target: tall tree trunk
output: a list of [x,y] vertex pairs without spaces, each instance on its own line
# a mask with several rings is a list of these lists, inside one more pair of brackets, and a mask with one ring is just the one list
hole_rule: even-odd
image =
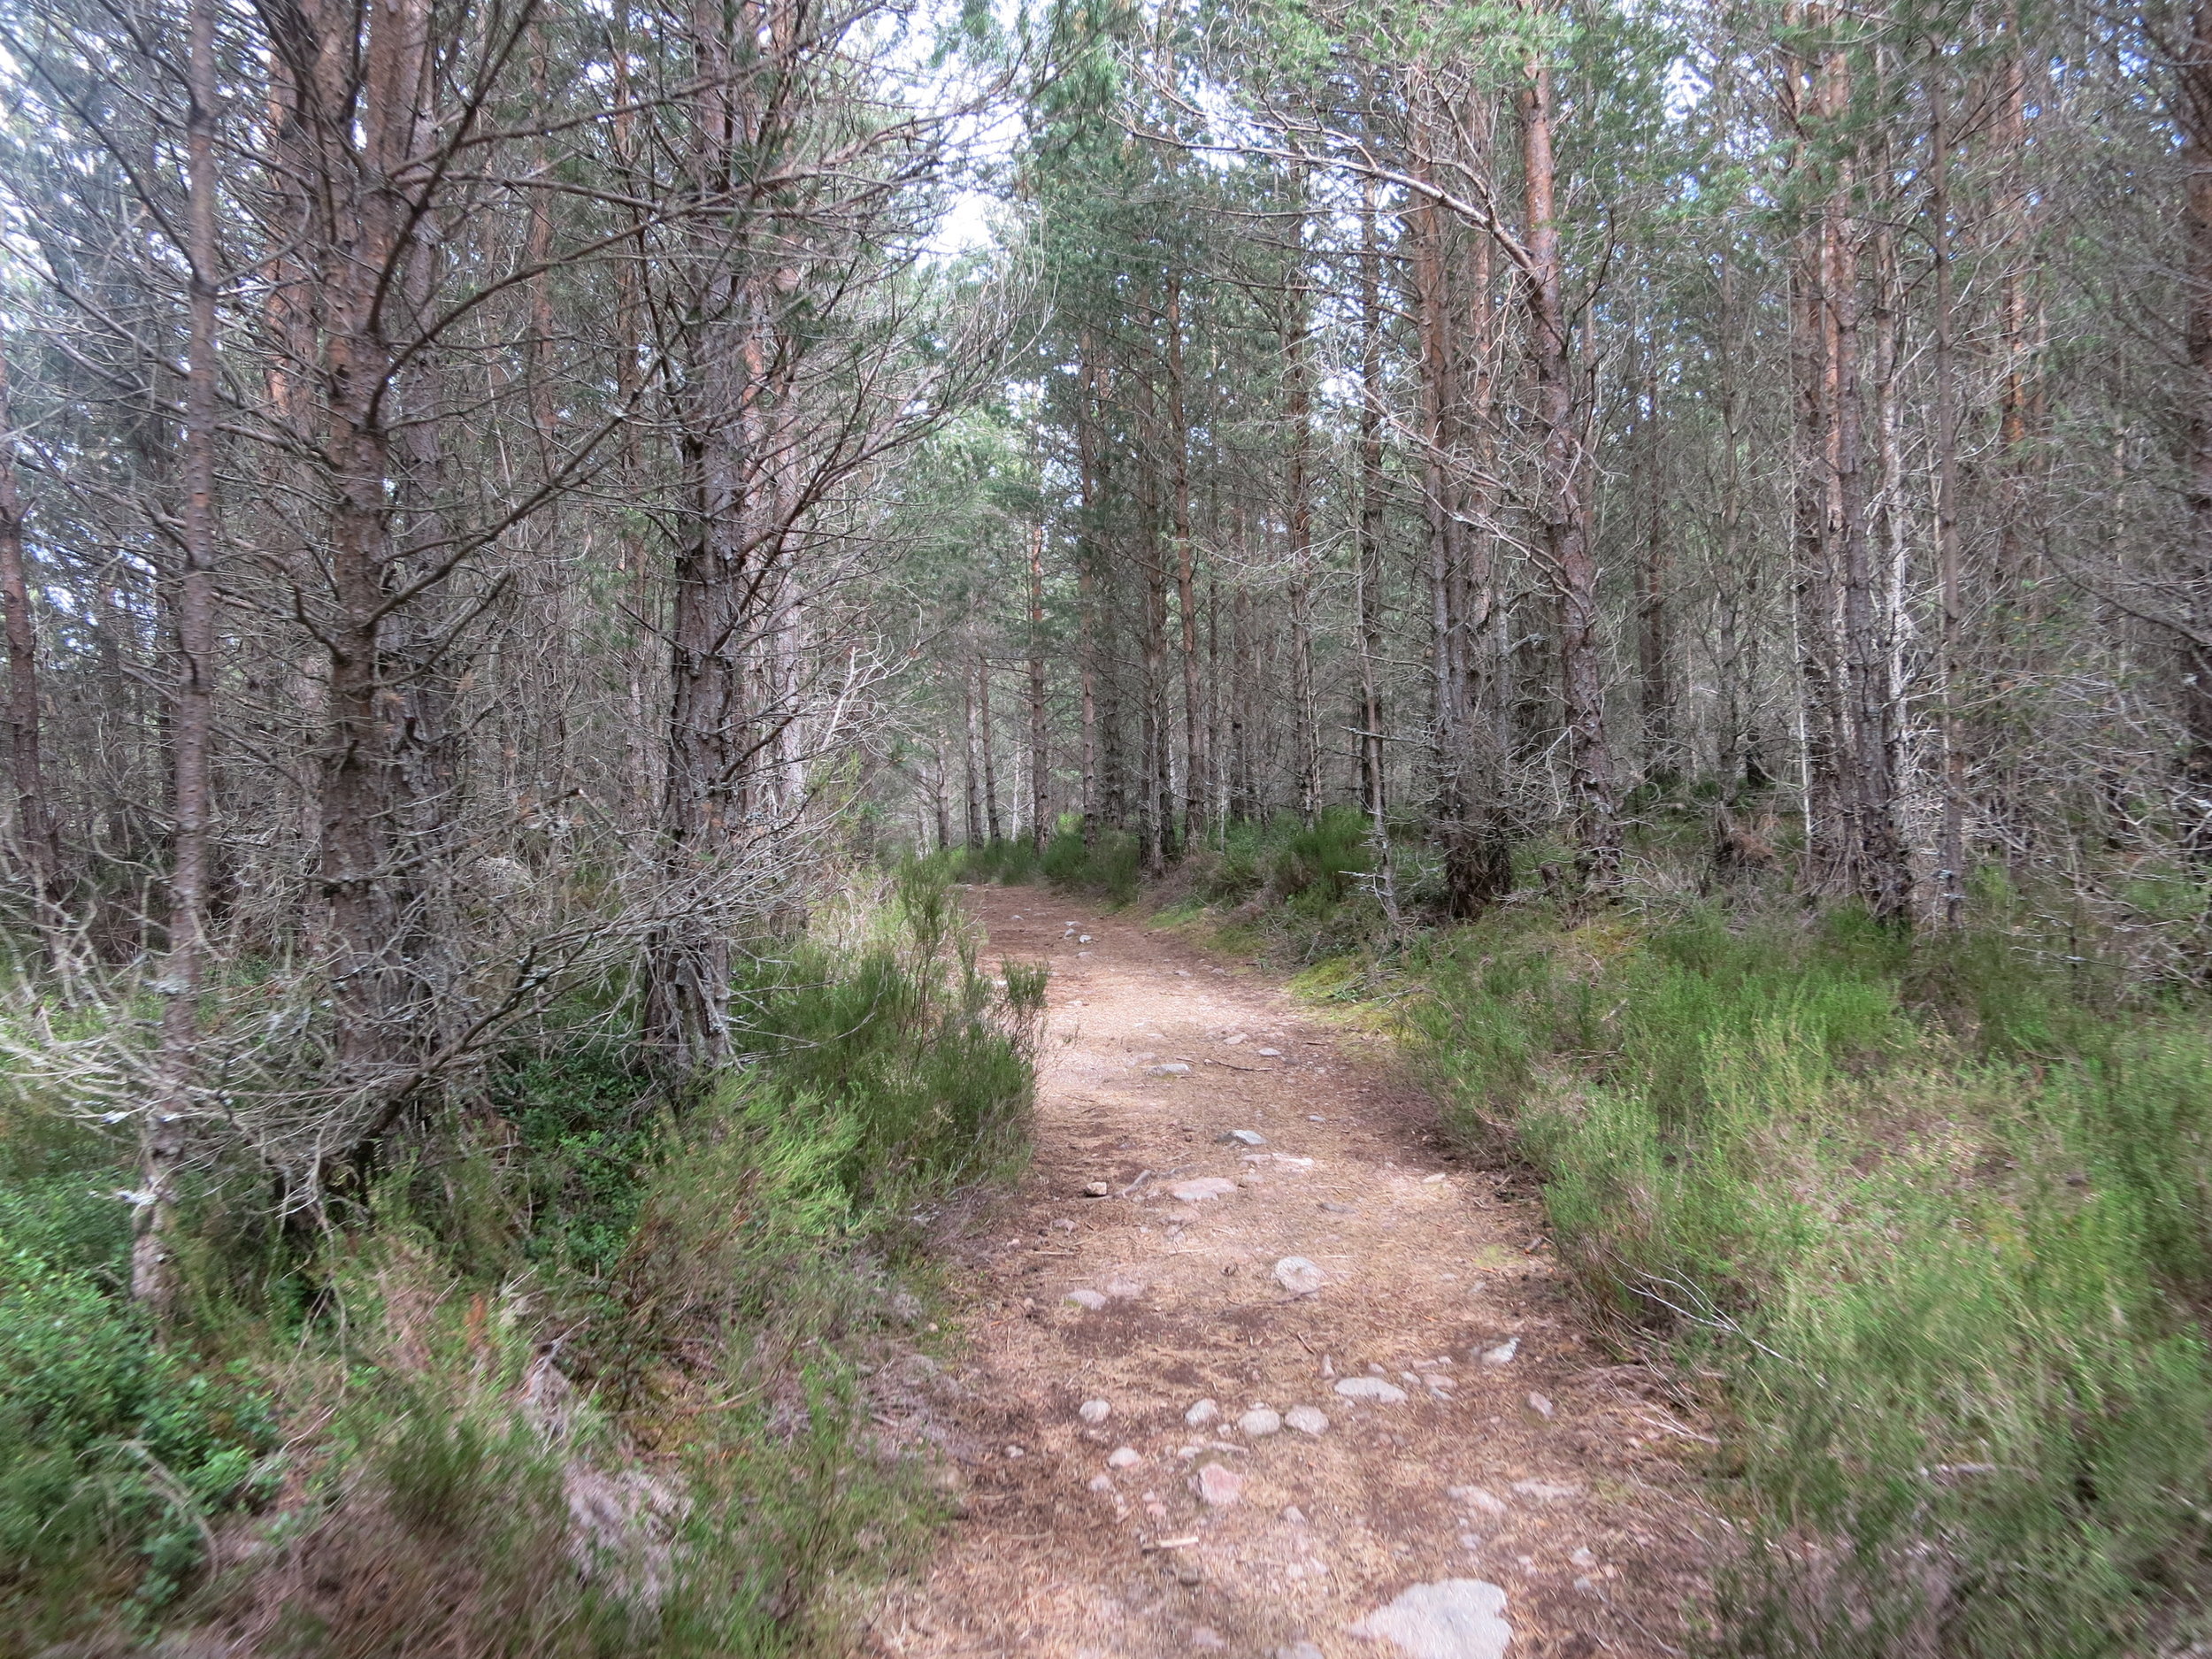
[[193,0],[189,13],[187,126],[188,300],[186,414],[181,451],[184,498],[175,609],[176,675],[172,722],[172,839],[166,946],[159,989],[165,1000],[152,1094],[142,1125],[131,1293],[163,1325],[173,1316],[179,1287],[173,1240],[178,1185],[190,1119],[204,961],[214,679],[216,536],[214,488],[218,414],[216,174],[213,150],[218,91],[215,39],[215,0]]
[[1637,462],[1643,489],[1644,538],[1637,568],[1636,606],[1640,711],[1642,727],[1644,777],[1663,787],[1671,787],[1679,778],[1681,767],[1674,726],[1674,670],[1671,658],[1670,618],[1671,575],[1668,568],[1664,463],[1660,403],[1661,371],[1657,329],[1653,327],[1644,343],[1646,353]]
[[1177,553],[1176,578],[1183,692],[1185,737],[1184,841],[1187,846],[1199,845],[1205,838],[1210,765],[1202,713],[1199,667],[1198,619],[1194,579],[1194,541],[1190,486],[1190,439],[1187,405],[1180,283],[1172,266],[1167,278],[1165,318],[1170,398],[1170,431],[1173,527]]
[[988,841],[994,844],[1003,839],[996,780],[995,733],[990,700],[991,667],[987,657],[979,658],[977,666],[978,703],[985,810],[985,825]]
[[[1487,487],[1495,333],[1491,296],[1492,242],[1486,230],[1455,258],[1442,211],[1430,205],[1407,216],[1423,420],[1422,466],[1427,530],[1426,575],[1436,827],[1444,864],[1447,913],[1458,918],[1475,916],[1511,890],[1511,864],[1501,724],[1502,694],[1499,602],[1483,492]],[[1417,129],[1424,143],[1461,144],[1469,128],[1486,146],[1490,108],[1481,103],[1464,126],[1424,106]],[[1455,296],[1454,274],[1463,269],[1464,292]],[[1420,163],[1425,174],[1438,164],[1425,153]],[[1486,155],[1466,158],[1486,167]]]
[[30,603],[23,541],[25,511],[17,477],[15,434],[8,388],[8,365],[0,354],[0,609],[4,614],[4,635],[8,656],[8,703],[10,734],[10,778],[14,800],[14,856],[20,864],[23,887],[32,902],[35,925],[45,930],[58,891],[60,861],[58,827],[46,795],[41,755],[42,716],[35,619]]
[[1963,926],[1968,759],[1960,708],[1964,618],[1958,518],[1959,421],[1949,173],[1951,143],[1946,65],[1940,50],[1932,46],[1928,88],[1930,129],[1927,168],[1929,232],[1933,276],[1933,362],[1937,475],[1935,540],[1939,571],[1940,634],[1937,666],[1941,748],[1941,810],[1936,849],[1937,903],[1941,924],[1954,930]]
[[1160,446],[1158,408],[1154,387],[1148,375],[1137,374],[1135,383],[1140,451],[1136,463],[1136,533],[1143,584],[1141,634],[1141,676],[1140,720],[1141,775],[1140,821],[1145,871],[1153,877],[1163,875],[1174,850],[1172,745],[1166,660],[1169,565],[1164,541],[1157,461]]
[[1031,841],[1037,853],[1043,853],[1050,833],[1052,802],[1044,626],[1043,524],[1040,522],[1031,529],[1028,565],[1028,647],[1027,665],[1031,796]]
[[711,1069],[727,1056],[732,940],[718,897],[745,856],[757,780],[757,680],[749,659],[760,633],[755,607],[766,592],[761,506],[749,488],[761,464],[751,449],[758,436],[756,275],[740,252],[748,228],[732,223],[738,175],[762,139],[758,107],[740,61],[757,50],[758,13],[747,29],[711,6],[692,9],[688,40],[699,73],[690,96],[692,220],[686,226],[684,308],[688,313],[672,374],[680,465],[687,508],[675,554],[668,603],[671,677],[661,823],[664,879],[679,901],[649,944],[643,1039],[663,1066],[679,1078]]
[[964,841],[971,848],[983,843],[985,837],[975,687],[980,672],[976,664],[963,667],[961,688],[964,747]]
[[1849,761],[1846,775],[1852,888],[1883,922],[1909,919],[1909,879],[1905,849],[1897,822],[1890,707],[1886,697],[1888,649],[1878,625],[1874,565],[1868,531],[1863,460],[1860,314],[1860,236],[1848,219],[1853,169],[1843,160],[1827,211],[1834,227],[1827,240],[1826,307],[1832,356],[1826,445],[1830,478],[1828,529],[1840,572]]
[[[1310,826],[1321,809],[1321,757],[1313,658],[1312,507],[1310,474],[1311,440],[1310,368],[1307,361],[1310,324],[1305,272],[1302,257],[1294,262],[1284,296],[1285,313],[1281,336],[1287,433],[1286,503],[1293,749],[1301,818]],[[1293,219],[1289,244],[1302,256],[1305,237],[1304,181],[1299,177],[1293,185],[1302,207]]]
[[1533,64],[1521,93],[1527,291],[1537,422],[1542,447],[1542,549],[1555,588],[1559,621],[1560,680],[1578,871],[1585,890],[1605,895],[1618,884],[1621,847],[1605,716],[1598,572],[1581,487],[1581,421],[1563,295],[1562,256],[1555,210],[1555,166],[1552,134],[1553,96],[1550,70]]
[[1793,533],[1795,568],[1793,626],[1801,684],[1799,726],[1806,848],[1805,885],[1815,894],[1833,895],[1849,889],[1853,845],[1844,776],[1850,753],[1843,737],[1842,657],[1833,504],[1836,359],[1828,291],[1834,267],[1832,247],[1838,227],[1822,149],[1832,111],[1833,74],[1826,63],[1793,57],[1784,85],[1786,118],[1798,132],[1795,169],[1825,196],[1800,227],[1791,273],[1791,357],[1794,386]]
[[1256,671],[1251,645],[1250,607],[1247,584],[1240,578],[1232,588],[1231,603],[1231,694],[1229,701],[1232,795],[1231,817],[1248,822],[1258,815],[1252,749],[1254,737],[1252,712]]
[[1106,622],[1098,591],[1095,550],[1095,522],[1100,508],[1094,422],[1090,419],[1096,390],[1089,340],[1086,338],[1081,373],[1082,386],[1077,405],[1076,429],[1079,457],[1079,525],[1077,551],[1079,640],[1076,649],[1080,684],[1080,746],[1082,837],[1087,847],[1094,842],[1102,817],[1099,771],[1098,717],[1098,658]]
[[2185,253],[2186,464],[2185,499],[2187,514],[2186,572],[2192,588],[2191,611],[2179,634],[2183,661],[2179,699],[2185,743],[2183,767],[2186,809],[2192,818],[2185,838],[2193,857],[2212,863],[2212,0],[2192,0],[2189,38],[2175,70],[2178,91],[2177,111],[2184,139]]
[[1398,923],[1394,864],[1387,818],[1382,700],[1378,669],[1383,649],[1382,626],[1383,541],[1385,527],[1382,423],[1385,396],[1379,245],[1378,239],[1376,183],[1371,177],[1364,185],[1361,215],[1360,300],[1362,399],[1359,421],[1360,491],[1355,554],[1356,608],[1359,637],[1359,749],[1362,801],[1377,862],[1375,875],[1378,896],[1394,928]]

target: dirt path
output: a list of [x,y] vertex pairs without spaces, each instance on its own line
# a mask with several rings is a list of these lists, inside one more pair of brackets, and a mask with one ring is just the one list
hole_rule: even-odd
[[[1686,1436],[1640,1371],[1610,1366],[1585,1335],[1540,1234],[1541,1208],[1511,1173],[1447,1163],[1435,1148],[1433,1104],[1390,1071],[1386,1048],[1321,1026],[1267,979],[1212,961],[1178,939],[1037,890],[976,888],[964,895],[998,956],[1052,963],[1051,1013],[1041,1069],[1037,1160],[1018,1195],[969,1248],[963,1348],[907,1404],[967,1476],[963,1512],[925,1578],[892,1595],[869,1626],[875,1651],[907,1656],[1230,1655],[1400,1659],[1401,1649],[1348,1629],[1417,1585],[1479,1578],[1502,1588],[1512,1657],[1677,1653],[1712,1517],[1697,1502]],[[1479,1616],[1421,1659],[1494,1654],[1498,1629]],[[1217,1420],[1190,1420],[1202,1400],[1216,1402]]]

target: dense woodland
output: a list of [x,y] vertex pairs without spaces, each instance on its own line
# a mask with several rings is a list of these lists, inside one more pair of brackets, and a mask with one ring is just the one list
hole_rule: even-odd
[[[273,1504],[275,1430],[206,1429],[190,1464],[54,1526],[159,1400],[350,1305],[384,1309],[391,1356],[420,1350],[400,1271],[498,1286],[527,1263],[612,1335],[568,1369],[630,1435],[698,1350],[657,1320],[708,1318],[739,1372],[794,1331],[866,1324],[846,1292],[780,1303],[801,1256],[889,1295],[902,1248],[863,1226],[1009,1156],[1042,984],[982,969],[944,894],[947,873],[1044,875],[1125,900],[1149,879],[1241,918],[1309,895],[1292,949],[1420,977],[1440,1001],[1426,1040],[1476,1138],[1502,1134],[1535,1069],[1611,1051],[1524,981],[1448,964],[1456,925],[1486,952],[1528,917],[1599,933],[1672,904],[1780,928],[1778,958],[1842,937],[1900,1008],[1982,961],[1969,1048],[1993,1064],[2091,1065],[2084,1035],[1996,1043],[1993,960],[2101,1019],[2183,1018],[2212,935],[2212,5],[2025,0],[1685,4],[1085,4],[927,12],[895,1],[1,0],[0,585],[8,669],[4,837],[11,1107],[0,1294],[31,1327],[99,1329],[139,1392],[0,1495],[9,1551],[63,1563],[7,1578],[8,1640],[24,1650],[217,1581],[219,1518]],[[2139,1518],[2050,1520],[2049,1593],[2080,1624],[1993,1624],[1965,1568],[1894,1619],[1795,1581],[1718,1604],[1741,1652],[2150,1652],[2201,1599],[2203,1457]],[[1653,1151],[1647,1188],[1606,1188],[1625,1154],[1532,1118],[1520,1131],[1620,1328],[1667,1339],[1650,1286],[1604,1229],[1695,1163]],[[668,1287],[691,1223],[669,1146],[736,1159],[789,1204],[715,1290]],[[2190,1174],[2124,1271],[2162,1344],[2193,1328],[2211,1186]],[[545,1548],[511,1531],[485,1544],[461,1652],[492,1651],[546,1590],[495,1568]],[[1791,1507],[1774,1524],[1850,1532],[1869,1583],[1960,1523]],[[795,1641],[800,1597],[764,1566],[699,1652]],[[81,1379],[0,1415],[8,1455],[30,1467]],[[372,1503],[397,1532],[426,1453],[399,1431]],[[2195,1381],[2135,1395],[2127,1422],[2212,1420]],[[456,1420],[543,1382],[524,1338]],[[61,1360],[0,1318],[0,1368],[24,1387]],[[273,1424],[314,1417],[318,1387],[294,1376],[255,1396]],[[273,1640],[270,1589],[196,1612]],[[2194,1117],[2135,1170],[2205,1168]],[[305,1528],[286,1583],[348,1581]],[[777,1546],[818,1571],[818,1514]],[[1654,933],[1683,973],[1724,961]]]

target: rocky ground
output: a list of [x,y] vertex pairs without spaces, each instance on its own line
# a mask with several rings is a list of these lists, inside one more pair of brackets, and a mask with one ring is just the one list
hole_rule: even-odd
[[1455,1163],[1440,1150],[1432,1102],[1394,1071],[1387,1044],[1325,1026],[1262,973],[1212,960],[1176,937],[1033,888],[977,888],[963,895],[990,935],[990,955],[1052,964],[1050,1019],[1041,1065],[1037,1159],[1018,1194],[966,1248],[958,1340],[942,1364],[918,1356],[879,1378],[878,1416],[888,1432],[935,1440],[963,1476],[962,1515],[926,1572],[893,1589],[868,1625],[871,1647],[901,1656],[1029,1654],[1087,1659],[1213,1651],[1289,1659],[1474,1659],[1680,1653],[1721,1521],[1700,1502],[1692,1463],[1704,1440],[1642,1368],[1613,1363],[1581,1323],[1545,1242],[1538,1197],[1512,1170]]

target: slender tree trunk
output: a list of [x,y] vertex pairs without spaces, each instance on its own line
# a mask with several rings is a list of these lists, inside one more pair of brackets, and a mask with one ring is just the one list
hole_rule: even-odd
[[1177,553],[1176,577],[1185,726],[1184,842],[1187,847],[1202,844],[1206,833],[1210,768],[1199,672],[1199,618],[1195,598],[1195,553],[1190,480],[1190,436],[1187,413],[1180,283],[1172,266],[1167,279],[1165,311],[1173,527]]
[[35,618],[31,607],[23,543],[25,512],[17,475],[15,432],[9,397],[6,359],[0,355],[0,610],[4,611],[4,634],[9,660],[8,695],[11,782],[14,798],[14,849],[38,927],[47,927],[50,907],[58,899],[60,858],[58,830],[45,792],[41,752],[42,719]]
[[179,1290],[173,1239],[179,1180],[190,1118],[204,960],[215,659],[215,449],[218,416],[216,174],[213,150],[218,91],[215,41],[215,0],[193,0],[189,13],[187,124],[188,302],[186,415],[181,452],[184,498],[175,611],[176,680],[172,723],[172,839],[166,946],[159,989],[164,1000],[153,1093],[142,1130],[140,1177],[131,1276],[132,1294],[162,1325],[173,1318]]
[[1232,662],[1232,687],[1229,703],[1232,765],[1232,817],[1248,822],[1258,815],[1258,808],[1254,784],[1252,708],[1255,667],[1250,642],[1249,599],[1245,583],[1240,579],[1233,588],[1231,600]]
[[2212,0],[2193,0],[2185,58],[2176,66],[2185,185],[2183,218],[2185,237],[2186,471],[2184,486],[2187,520],[2186,567],[2194,599],[2181,635],[2183,663],[2179,699],[2186,744],[2183,765],[2186,810],[2193,816],[2185,841],[2198,860],[2212,863]]
[[1643,738],[1645,778],[1664,787],[1671,787],[1681,773],[1674,726],[1673,667],[1671,654],[1664,466],[1660,400],[1659,340],[1655,327],[1647,341],[1638,463],[1643,486],[1644,539],[1637,572],[1637,634],[1640,706]]
[[980,768],[979,764],[979,744],[976,699],[977,666],[971,664],[963,667],[961,683],[964,795],[964,843],[972,848],[983,844],[985,835]]
[[1833,354],[1828,447],[1831,477],[1829,527],[1842,579],[1843,633],[1847,703],[1846,730],[1850,756],[1847,782],[1853,889],[1883,922],[1909,919],[1909,883],[1905,850],[1897,822],[1886,687],[1888,650],[1878,626],[1875,577],[1867,520],[1862,450],[1863,401],[1860,373],[1859,236],[1846,219],[1851,180],[1847,169],[1829,207],[1836,227],[1828,242],[1830,259],[1826,295]]
[[1937,669],[1942,756],[1941,811],[1936,849],[1937,902],[1941,923],[1953,930],[1963,926],[1968,761],[1960,709],[1963,618],[1958,511],[1959,423],[1949,172],[1951,144],[1945,62],[1939,50],[1932,50],[1928,89],[1930,132],[1927,169],[1934,312],[1932,346],[1936,428],[1936,547],[1939,569],[1940,634]]
[[1537,421],[1543,453],[1542,550],[1554,584],[1559,618],[1560,680],[1579,876],[1586,891],[1608,894],[1618,884],[1621,848],[1605,715],[1598,573],[1582,492],[1581,422],[1563,296],[1562,257],[1555,204],[1555,171],[1552,135],[1552,82],[1548,66],[1532,65],[1521,94],[1527,290]]
[[1385,518],[1382,424],[1385,396],[1379,243],[1378,239],[1376,182],[1371,178],[1364,184],[1361,216],[1360,297],[1362,400],[1359,421],[1360,490],[1355,553],[1356,609],[1359,638],[1359,749],[1362,803],[1376,860],[1375,880],[1378,897],[1393,928],[1399,923],[1386,787],[1383,706],[1378,669],[1382,652],[1382,596]]
[[[1310,475],[1311,433],[1308,349],[1310,325],[1303,264],[1294,263],[1284,298],[1286,311],[1282,337],[1287,445],[1286,463],[1288,589],[1292,683],[1291,712],[1299,810],[1302,820],[1310,826],[1321,810],[1321,756],[1313,657],[1312,506]],[[1303,251],[1306,219],[1302,210],[1294,218],[1290,245]],[[1302,206],[1304,186],[1302,177],[1293,183]]]
[[1134,389],[1141,447],[1137,463],[1136,533],[1143,584],[1141,648],[1140,767],[1140,818],[1144,868],[1154,878],[1162,875],[1174,851],[1171,724],[1166,663],[1168,616],[1169,556],[1164,547],[1156,459],[1160,447],[1157,401],[1148,377],[1137,374]]
[[1051,830],[1052,799],[1044,626],[1044,525],[1041,522],[1031,529],[1028,566],[1028,683],[1031,800],[1031,839],[1036,852],[1043,853]]
[[1105,621],[1098,591],[1094,549],[1095,523],[1100,503],[1094,427],[1091,416],[1096,382],[1087,337],[1076,423],[1080,523],[1077,551],[1078,585],[1079,699],[1082,837],[1086,847],[1094,843],[1102,818],[1099,774],[1097,666]]
[[[1805,886],[1813,893],[1832,895],[1849,889],[1852,844],[1843,776],[1849,753],[1842,737],[1842,676],[1833,526],[1835,353],[1828,288],[1832,277],[1836,216],[1832,201],[1816,208],[1799,232],[1791,273],[1792,366],[1794,387],[1793,457],[1794,630],[1801,684],[1799,732],[1806,841]],[[1831,113],[1833,75],[1825,64],[1793,58],[1785,86],[1787,119],[1799,129],[1796,168],[1833,196],[1813,130],[1824,125]]]
[[1003,839],[996,780],[995,730],[990,703],[991,667],[987,658],[980,658],[977,665],[978,711],[981,752],[986,828],[988,841],[994,844]]

